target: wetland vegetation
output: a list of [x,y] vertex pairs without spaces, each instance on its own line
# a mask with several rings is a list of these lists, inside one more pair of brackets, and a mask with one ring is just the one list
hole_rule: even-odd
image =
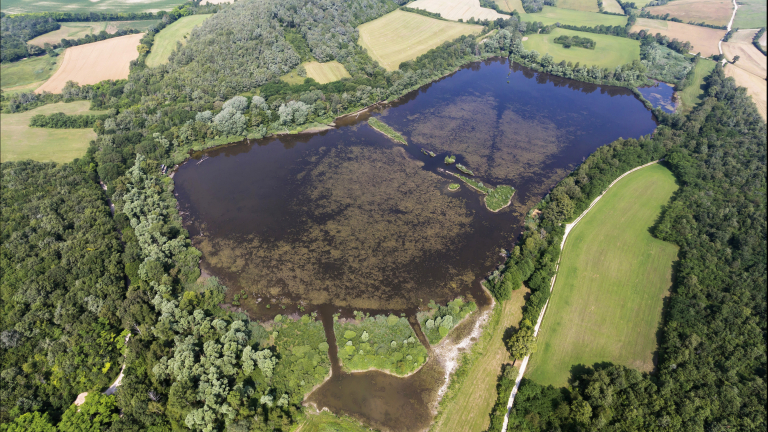
[[458,298],[449,302],[444,306],[437,305],[433,300],[428,305],[428,311],[418,313],[417,318],[423,332],[430,344],[435,345],[450,332],[451,329],[457,325],[468,315],[472,312],[477,310],[477,305],[473,302],[465,302],[462,298]]
[[[368,120],[368,124],[376,130],[382,133],[397,142],[407,145],[407,140],[399,133],[394,130],[389,126],[383,122],[371,116]],[[422,150],[426,155],[426,151]]]

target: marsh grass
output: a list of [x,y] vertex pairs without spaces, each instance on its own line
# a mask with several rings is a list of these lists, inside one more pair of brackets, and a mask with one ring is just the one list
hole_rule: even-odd
[[375,129],[389,137],[395,141],[403,144],[408,145],[407,141],[401,134],[397,132],[387,125],[379,120],[372,117],[368,119],[368,124]]

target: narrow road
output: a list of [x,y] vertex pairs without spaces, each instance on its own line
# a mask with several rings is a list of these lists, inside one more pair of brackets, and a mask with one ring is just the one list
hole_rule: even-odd
[[[609,189],[625,176],[633,172],[659,162],[659,160],[657,160],[635,168],[626,172],[613,181],[598,197],[594,199],[588,208],[577,218],[571,223],[565,225],[565,230],[560,247],[562,252],[564,245],[568,235],[576,225],[594,206],[604,195]],[[509,415],[513,406],[515,397],[519,389],[519,386],[523,377],[530,358],[530,354],[523,359],[513,388],[510,394],[507,405],[507,412],[504,419],[501,432],[506,432],[508,427]],[[549,299],[542,309],[534,329],[534,336],[537,336],[549,302]],[[550,292],[552,292],[558,273],[560,260],[562,257],[562,253],[557,261],[555,275],[551,278]]]
[[[731,32],[733,22],[738,8],[738,3],[737,5],[736,0],[732,0],[734,6],[734,10],[733,11],[732,16],[727,26],[727,32]],[[718,43],[719,52],[722,56],[723,53],[722,46],[722,38]],[[727,60],[724,57],[722,60],[722,65],[726,65],[725,64]]]

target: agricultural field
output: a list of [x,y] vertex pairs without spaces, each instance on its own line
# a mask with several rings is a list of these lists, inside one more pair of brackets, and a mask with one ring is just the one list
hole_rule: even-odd
[[[456,21],[462,18],[465,22],[472,18],[482,20],[486,19],[490,20],[494,20],[498,18],[508,18],[508,16],[501,14],[490,8],[482,8],[478,0],[417,0],[407,5],[411,8],[425,10],[435,13],[440,13],[443,18]],[[518,12],[524,12],[520,2]],[[509,2],[511,7],[517,7],[516,5]]]
[[174,7],[185,2],[182,0],[142,0],[140,1],[132,0],[59,0],[35,1],[31,0],[3,0],[0,7],[0,11],[11,14],[45,12],[55,11],[66,12],[153,12],[164,10],[170,10]]
[[684,113],[689,111],[698,104],[704,100],[704,78],[709,75],[716,66],[716,62],[706,59],[700,59],[696,65],[694,71],[693,82],[683,90],[677,93],[678,101],[678,111]]
[[677,39],[681,41],[689,41],[692,45],[692,53],[696,53],[700,52],[703,57],[707,57],[719,54],[718,43],[727,31],[674,22],[641,18],[638,18],[636,24],[631,27],[631,32],[638,32],[642,30],[646,30],[653,34],[660,33],[672,39]]
[[754,37],[758,30],[739,30],[733,34],[729,41],[722,43],[723,52],[728,60],[731,61],[737,56],[741,58],[733,65],[759,77],[765,79],[768,66],[767,59],[752,43]]
[[613,13],[624,14],[624,10],[622,8],[616,0],[603,0],[603,5],[604,11]]
[[130,61],[135,60],[138,56],[137,46],[144,33],[113,38],[98,42],[68,48],[64,53],[62,66],[43,85],[36,90],[39,93],[45,91],[53,93],[59,93],[68,81],[73,81],[79,84],[94,84],[104,80],[124,79],[128,77]]
[[194,28],[211,16],[211,14],[190,15],[179,19],[159,32],[155,37],[152,49],[146,59],[147,66],[151,67],[155,67],[168,62],[170,55],[176,48],[177,42],[186,43],[186,39]]
[[767,95],[768,89],[765,78],[750,73],[739,67],[737,61],[737,65],[727,64],[724,70],[726,76],[733,77],[737,85],[747,88],[747,94],[751,96],[754,103],[756,104],[758,111],[764,120],[768,119],[767,105],[768,101]]
[[[640,45],[639,41],[613,36],[581,32],[563,29],[555,29],[549,34],[541,34],[531,35],[522,43],[527,50],[535,50],[541,54],[548,53],[558,62],[563,61],[579,62],[583,65],[596,65],[602,67],[613,68],[640,59]],[[594,50],[575,47],[564,49],[563,45],[554,43],[554,39],[560,35],[571,36],[587,37],[597,42]]]
[[766,0],[738,0],[739,7],[734,20],[733,27],[744,29],[758,29],[767,25],[767,17],[768,9]]
[[521,16],[526,14],[522,4],[521,0],[494,0],[498,6],[500,10],[511,13],[512,11],[516,10]]
[[599,8],[597,4],[597,0],[557,0],[557,7],[565,9],[570,9],[589,12],[599,12]]
[[503,341],[505,331],[512,327],[518,327],[522,316],[522,308],[525,303],[525,297],[530,291],[526,288],[513,291],[511,299],[495,306],[502,310],[494,312],[495,317],[490,320],[473,350],[478,356],[467,371],[461,384],[453,392],[455,398],[444,404],[440,409],[442,413],[431,430],[438,432],[460,431],[475,432],[482,432],[488,429],[490,422],[489,415],[496,399],[496,384],[502,365],[510,362],[510,358]]
[[654,15],[664,15],[669,13],[671,17],[679,18],[685,22],[706,22],[704,23],[720,26],[725,26],[729,23],[733,10],[733,3],[729,0],[675,0],[661,6],[648,7],[647,10]]
[[[482,26],[449,22],[399,10],[395,10],[387,15],[362,25],[358,28],[360,36],[358,42],[374,60],[378,61],[381,66],[390,71],[397,70],[402,62],[414,59],[419,56],[447,41],[453,40],[462,35],[467,35],[481,32]],[[409,7],[415,7],[413,3]]]
[[[302,63],[307,73],[306,77],[311,78],[319,83],[324,84],[350,77],[350,75],[341,63],[333,61],[322,63],[316,61],[306,62]],[[280,79],[291,84],[302,84],[305,78],[298,75],[295,70],[285,75]]]
[[648,231],[677,188],[674,176],[666,167],[656,164],[637,171],[625,177],[612,187],[571,232],[565,244],[553,293],[539,333],[538,350],[531,358],[526,376],[543,385],[566,386],[573,367],[589,367],[599,362],[612,362],[648,372],[654,369],[653,357],[657,347],[657,336],[664,298],[668,296],[672,281],[672,265],[678,253],[678,246],[654,238]]
[[29,58],[15,62],[7,63],[0,65],[0,86],[5,94],[20,91],[32,91],[36,89],[41,85],[57,71],[63,60],[63,56],[52,57],[46,55],[42,56]]
[[29,41],[29,44],[43,47],[45,43],[54,44],[60,43],[62,39],[78,39],[91,34],[97,34],[104,30],[110,34],[115,34],[118,30],[133,29],[144,31],[159,23],[161,20],[136,20],[132,21],[89,22],[66,22],[61,24],[61,29],[41,35]]
[[90,101],[77,101],[70,103],[60,103],[45,105],[23,113],[3,114],[0,118],[0,130],[2,134],[2,146],[0,146],[0,161],[4,162],[31,159],[44,162],[51,161],[62,163],[71,161],[84,155],[90,141],[96,138],[96,133],[91,129],[73,129],[29,128],[29,122],[32,117],[39,114],[51,114],[59,112],[72,115],[77,114],[103,114],[103,112],[89,111]]
[[558,23],[567,24],[577,26],[585,26],[592,27],[600,25],[611,26],[625,26],[627,22],[627,17],[623,16],[618,16],[567,9],[563,9],[549,6],[543,6],[542,11],[538,13],[521,16],[521,19],[528,22],[539,21],[546,25]]

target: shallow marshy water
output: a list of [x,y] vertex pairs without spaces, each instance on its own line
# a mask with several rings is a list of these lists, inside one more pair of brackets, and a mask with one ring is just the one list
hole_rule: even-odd
[[[626,89],[591,85],[534,72],[500,59],[472,65],[410,94],[397,103],[373,112],[341,118],[334,129],[314,134],[275,137],[212,150],[183,164],[175,177],[179,203],[195,246],[203,252],[202,267],[230,287],[226,298],[255,319],[298,310],[319,310],[326,325],[336,311],[348,315],[354,310],[413,314],[432,299],[442,304],[462,294],[477,301],[481,316],[491,302],[478,282],[502,260],[501,249],[512,247],[526,213],[548,190],[595,149],[620,137],[638,137],[655,130],[653,115]],[[333,377],[307,398],[319,408],[350,414],[375,427],[387,430],[421,430],[430,424],[438,389],[444,384],[442,365],[432,357],[420,371],[404,379],[377,372],[343,374],[332,349]],[[473,171],[476,179],[492,186],[509,185],[517,189],[510,206],[496,214],[486,210],[481,195],[462,182],[459,191],[448,191],[448,185],[458,179],[439,170],[459,171],[443,162],[448,154]],[[410,146],[399,145],[366,124],[369,115],[376,116],[407,138]],[[435,157],[422,153],[421,148],[436,153]]]

